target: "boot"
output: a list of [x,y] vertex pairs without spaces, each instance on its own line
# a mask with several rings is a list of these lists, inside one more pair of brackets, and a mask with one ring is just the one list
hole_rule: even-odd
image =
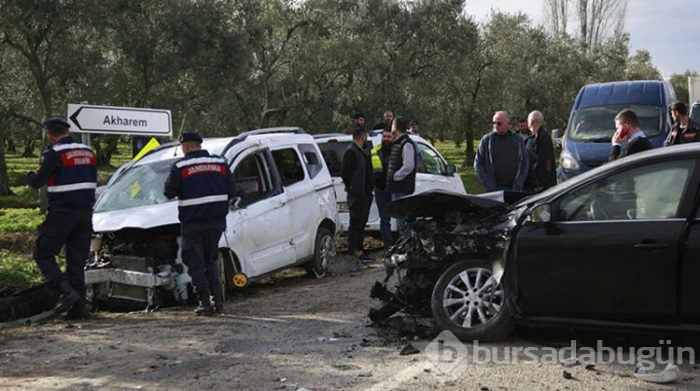
[[59,283],[58,287],[62,295],[59,299],[54,308],[55,313],[62,313],[67,311],[72,308],[77,304],[82,302],[83,300],[79,293],[74,289],[68,280],[62,279]]
[[88,310],[85,305],[85,304],[82,300],[78,304],[74,305],[65,315],[64,319],[69,320],[89,320],[93,318],[92,314]]
[[204,300],[200,300],[198,308],[194,311],[196,315],[201,316],[211,316],[214,314],[214,310],[212,307],[211,302],[208,298]]
[[213,312],[216,314],[221,314],[223,313],[224,305],[224,299],[223,294],[219,289],[215,289],[213,292],[213,299],[214,305]]

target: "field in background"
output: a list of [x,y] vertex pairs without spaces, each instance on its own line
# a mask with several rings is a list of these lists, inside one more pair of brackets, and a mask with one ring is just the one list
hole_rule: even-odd
[[[41,281],[42,277],[31,257],[31,253],[38,226],[43,220],[38,208],[39,200],[38,191],[27,186],[25,177],[27,172],[34,171],[38,168],[38,156],[28,158],[15,154],[7,154],[8,175],[14,195],[0,198],[0,287],[9,285],[21,288],[33,285]],[[464,149],[458,149],[453,142],[438,142],[435,146],[448,162],[457,166],[458,172],[464,183],[468,193],[483,193],[483,188],[479,182],[470,162],[465,169],[461,167],[464,162]],[[125,142],[118,145],[119,153],[112,156],[112,168],[100,168],[98,181],[102,184],[106,182],[118,166],[127,162],[131,159],[131,146]]]

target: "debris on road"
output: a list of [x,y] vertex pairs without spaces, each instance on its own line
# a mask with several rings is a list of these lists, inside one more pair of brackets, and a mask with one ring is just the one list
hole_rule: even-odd
[[420,351],[411,344],[409,343],[402,348],[400,352],[400,355],[404,356],[407,355],[411,355],[420,353]]
[[565,370],[564,370],[562,374],[564,379],[571,380],[575,379],[574,378],[572,374]]
[[669,362],[666,367],[662,371],[656,372],[650,372],[638,365],[635,368],[634,372],[634,376],[638,379],[648,382],[662,384],[670,383],[674,382],[678,380],[681,374],[680,369],[675,365]]

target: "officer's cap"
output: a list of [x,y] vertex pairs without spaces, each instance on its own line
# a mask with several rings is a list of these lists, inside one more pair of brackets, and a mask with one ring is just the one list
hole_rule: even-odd
[[203,140],[201,136],[195,131],[188,131],[181,133],[181,134],[179,138],[180,143],[189,142],[196,142],[201,143]]
[[70,128],[70,126],[68,122],[62,117],[49,117],[43,122],[43,126],[45,129],[49,129],[57,125],[62,127],[69,128]]

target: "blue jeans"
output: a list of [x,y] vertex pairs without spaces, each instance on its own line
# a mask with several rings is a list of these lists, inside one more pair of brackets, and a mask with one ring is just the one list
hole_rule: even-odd
[[392,245],[393,241],[391,229],[390,217],[385,215],[385,210],[386,206],[391,200],[391,193],[381,189],[375,187],[375,200],[377,207],[378,212],[380,219],[380,231],[385,251]]
[[[397,219],[397,225],[400,235],[401,233],[401,238],[406,239],[410,238],[412,233],[412,229],[411,225],[407,220],[403,219]],[[396,200],[409,195],[413,193],[401,192],[395,192],[391,193],[391,197],[392,201]]]

